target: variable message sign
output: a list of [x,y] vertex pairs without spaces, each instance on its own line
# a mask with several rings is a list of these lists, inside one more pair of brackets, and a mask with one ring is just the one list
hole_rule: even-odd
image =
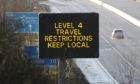
[[97,13],[63,13],[47,14],[43,13],[39,15],[39,54],[40,58],[79,58],[97,58],[99,55],[99,17]]

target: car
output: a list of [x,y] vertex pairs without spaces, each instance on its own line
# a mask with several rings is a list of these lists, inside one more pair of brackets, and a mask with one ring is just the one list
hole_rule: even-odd
[[114,29],[112,33],[112,39],[123,39],[124,38],[124,34],[122,29]]

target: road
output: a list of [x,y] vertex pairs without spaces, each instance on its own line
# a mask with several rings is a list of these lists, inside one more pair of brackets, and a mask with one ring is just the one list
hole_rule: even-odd
[[137,1],[139,0],[100,0],[102,1],[108,4],[109,4],[114,7],[120,9],[125,12],[134,17],[140,20],[140,12],[138,12],[140,8],[140,2]]
[[[139,56],[140,48],[140,28],[137,27],[128,22],[124,19],[108,10],[87,0],[71,0],[73,1],[68,0],[62,3],[64,3],[64,4],[60,6],[57,6],[55,7],[63,13],[84,12],[95,12],[99,13],[100,17],[100,33],[99,31],[100,39],[100,55],[99,59],[102,64],[113,77],[121,84],[139,84],[140,82],[140,54]],[[115,28],[120,28],[124,30],[125,38],[126,39],[118,40],[112,40],[111,37],[112,30]]]

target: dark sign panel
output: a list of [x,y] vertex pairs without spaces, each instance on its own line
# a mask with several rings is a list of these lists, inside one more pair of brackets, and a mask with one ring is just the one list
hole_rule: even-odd
[[40,58],[79,58],[98,58],[99,54],[99,17],[97,13],[59,13],[55,14],[40,14],[39,17],[39,54]]

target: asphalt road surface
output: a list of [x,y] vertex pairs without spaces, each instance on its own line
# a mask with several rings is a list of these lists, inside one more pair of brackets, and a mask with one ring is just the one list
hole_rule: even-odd
[[140,12],[138,12],[140,9],[140,0],[139,1],[138,3],[138,0],[100,0],[106,3],[111,5],[112,6],[117,8],[123,11],[136,18],[140,20]]
[[[102,64],[113,77],[121,84],[139,84],[140,82],[140,53],[140,28],[137,27],[126,21],[126,20],[106,9],[87,0],[67,0],[66,2],[62,1],[63,3],[62,5],[56,6],[57,9],[63,13],[84,12],[95,12],[99,13],[100,17],[100,34],[99,32],[100,38],[100,55],[99,59]],[[123,29],[125,37],[124,39],[116,40],[112,40],[111,37],[112,30],[115,28]]]

